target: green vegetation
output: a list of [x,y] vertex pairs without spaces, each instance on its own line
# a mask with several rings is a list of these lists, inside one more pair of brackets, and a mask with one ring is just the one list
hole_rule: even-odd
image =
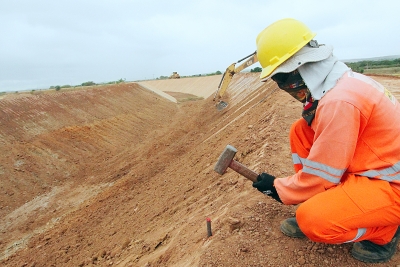
[[349,66],[353,71],[361,73],[372,74],[389,74],[393,73],[398,75],[400,68],[400,58],[396,59],[390,60],[370,60],[355,62],[346,62],[347,66]]
[[262,70],[262,68],[260,67],[255,67],[255,68],[250,70],[250,72],[261,72]]
[[105,82],[107,83],[102,83],[98,84],[92,81],[85,82],[79,85],[71,86],[73,85],[66,85],[58,86],[60,85],[54,86],[50,86],[50,89],[55,89],[53,90],[59,91],[60,89],[69,88],[73,88],[85,86],[93,86],[97,85],[112,84],[116,84],[123,83],[127,80],[125,78],[121,78],[121,79],[115,81]]
[[400,76],[400,67],[394,67],[390,68],[386,68],[368,69],[364,69],[364,74],[372,74],[385,75],[389,75]]
[[106,84],[116,84],[123,83],[127,80],[124,78],[125,79],[122,78],[116,81],[113,81],[105,83]]
[[[207,76],[220,75],[222,74],[222,72],[218,70],[218,71],[212,73],[204,74],[203,75],[203,76]],[[198,75],[201,76],[201,75],[202,74]],[[195,76],[194,74],[193,76]]]
[[65,85],[61,86],[58,85],[54,86],[50,86],[49,89],[53,89],[57,91],[58,91],[64,88],[70,88],[73,86],[69,85]]
[[92,81],[87,81],[89,82],[85,82],[80,85],[83,86],[92,86],[97,84]]

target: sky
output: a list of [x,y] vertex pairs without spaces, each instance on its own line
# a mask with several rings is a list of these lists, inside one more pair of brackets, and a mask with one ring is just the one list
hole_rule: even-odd
[[[90,81],[101,83],[120,80],[133,81],[169,76],[175,71],[184,76],[212,73],[218,71],[224,72],[229,65],[256,51],[256,37],[262,30],[275,21],[285,18],[293,18],[301,21],[318,35],[314,38],[320,43],[334,45],[334,55],[342,60],[400,55],[400,0],[337,0],[333,1],[311,0],[167,0],[0,0],[0,92],[10,91],[47,89],[51,86],[77,85]],[[256,67],[258,63],[249,68]]]

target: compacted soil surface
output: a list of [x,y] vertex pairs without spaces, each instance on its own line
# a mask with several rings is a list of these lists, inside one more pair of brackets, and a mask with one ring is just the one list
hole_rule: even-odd
[[[205,98],[180,92],[168,92],[179,101],[174,103],[134,83],[127,83],[66,91],[49,91],[4,95],[0,102],[0,266],[203,266],[393,266],[400,266],[400,250],[388,263],[366,264],[353,259],[350,254],[352,244],[331,245],[316,243],[306,239],[293,239],[282,234],[279,229],[280,222],[286,218],[294,216],[297,206],[286,206],[260,193],[252,187],[252,182],[230,169],[222,177],[212,169],[228,143],[238,149],[235,159],[258,173],[265,171],[278,177],[283,177],[293,174],[288,138],[289,126],[300,117],[302,106],[271,83],[260,83],[256,74],[237,74],[225,99],[229,104],[225,110],[217,111],[212,96]],[[399,98],[400,78],[375,77]],[[211,222],[211,237],[207,229],[207,217]]]

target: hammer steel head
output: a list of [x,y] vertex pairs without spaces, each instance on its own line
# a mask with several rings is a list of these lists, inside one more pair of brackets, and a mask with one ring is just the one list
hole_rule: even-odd
[[232,161],[237,151],[238,150],[234,147],[228,144],[220,156],[213,170],[222,175],[224,174]]

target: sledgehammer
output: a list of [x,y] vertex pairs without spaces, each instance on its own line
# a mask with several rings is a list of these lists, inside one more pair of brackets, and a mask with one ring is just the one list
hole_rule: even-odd
[[249,169],[245,166],[238,162],[233,159],[238,149],[228,144],[220,156],[213,170],[222,175],[226,172],[227,168],[229,167],[243,176],[252,181],[255,182],[257,181],[258,174],[253,171]]

